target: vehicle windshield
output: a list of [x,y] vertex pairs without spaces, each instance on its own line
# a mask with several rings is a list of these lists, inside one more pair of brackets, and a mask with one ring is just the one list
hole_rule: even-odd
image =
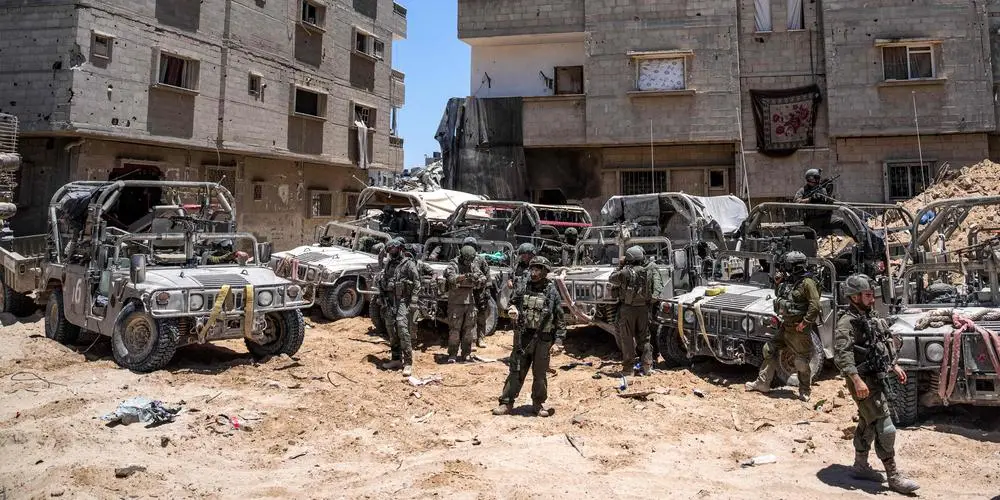
[[[447,262],[458,256],[463,243],[463,238],[431,238],[424,244],[422,258],[428,262]],[[503,266],[508,267],[512,265],[514,253],[514,248],[508,241],[476,240],[479,247],[479,255],[486,259],[487,263],[492,266]]]
[[337,222],[330,222],[321,228],[317,241],[320,246],[327,247],[335,246],[350,250],[354,250],[372,254],[377,253],[377,247],[378,243],[386,244],[392,238],[389,234],[367,228],[357,224]]
[[120,267],[135,255],[146,255],[147,265],[163,267],[204,267],[242,265],[258,263],[257,242],[253,235],[244,233],[162,233],[154,235],[146,234],[121,235],[114,258]]

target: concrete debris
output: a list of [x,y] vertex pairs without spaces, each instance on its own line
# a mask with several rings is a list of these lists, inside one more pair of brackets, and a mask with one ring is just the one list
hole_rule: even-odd
[[775,463],[777,462],[777,457],[774,455],[761,455],[741,462],[741,466],[746,467],[768,464]]
[[143,466],[137,466],[134,465],[115,469],[115,478],[127,478],[138,472],[145,472],[147,469]]
[[427,385],[433,383],[440,383],[444,378],[440,375],[431,375],[422,379],[415,376],[411,376],[407,378],[409,383],[414,386],[422,386]]

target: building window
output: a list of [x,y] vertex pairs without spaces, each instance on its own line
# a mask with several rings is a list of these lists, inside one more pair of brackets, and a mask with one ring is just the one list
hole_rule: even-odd
[[108,60],[112,58],[113,37],[107,35],[94,32],[92,35],[91,54],[92,57]]
[[621,195],[628,195],[647,194],[652,193],[663,192],[667,190],[667,175],[666,171],[624,171],[620,173]]
[[887,195],[890,200],[900,200],[909,199],[921,193],[933,181],[932,161],[901,161],[899,162],[886,162],[885,168],[887,187]]
[[376,110],[370,107],[358,104],[354,104],[354,118],[355,122],[360,122],[370,129],[374,129],[376,124]]
[[709,170],[709,189],[726,189],[726,170]]
[[377,59],[382,60],[384,59],[385,44],[380,40],[374,38],[373,45],[373,51],[372,55]]
[[198,61],[166,53],[161,52],[159,56],[157,84],[190,90],[197,90],[198,74]]
[[319,28],[324,27],[325,15],[325,7],[322,5],[309,0],[303,0],[302,4],[301,21],[306,24]]
[[935,78],[935,62],[931,45],[908,45],[906,46],[887,46],[882,48],[884,76],[885,80],[902,80]]
[[320,190],[310,190],[310,217],[314,218],[319,217],[333,217],[333,197],[332,192]]
[[772,21],[770,5],[771,0],[755,0],[755,31],[760,32],[772,32]]
[[583,66],[567,66],[565,67],[555,67],[555,94],[560,95],[584,94],[583,71]]
[[248,78],[248,94],[255,97],[259,98],[261,96],[262,88],[262,79],[261,75],[253,73],[249,73]]
[[253,182],[253,201],[263,201],[263,190],[264,184],[260,182]]
[[224,187],[235,197],[237,196],[237,190],[236,168],[227,166],[206,165],[205,170],[205,181],[221,184]]
[[787,0],[787,30],[804,30],[804,19],[803,0]]
[[355,29],[355,42],[354,51],[377,59],[383,59],[385,46],[383,41],[368,33]]
[[685,67],[686,63],[684,57],[641,59],[637,63],[636,89],[640,91],[661,91],[682,90],[686,89]]
[[347,217],[356,216],[357,214],[357,206],[359,199],[359,193],[355,192],[343,192],[343,201],[344,205],[343,216]]
[[296,87],[294,97],[294,105],[293,109],[295,114],[323,118],[326,116],[326,106],[327,96],[324,94]]

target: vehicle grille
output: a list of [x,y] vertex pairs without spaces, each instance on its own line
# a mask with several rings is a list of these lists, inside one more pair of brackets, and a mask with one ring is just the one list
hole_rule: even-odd
[[703,315],[705,319],[706,327],[706,331],[717,332],[742,332],[742,322],[745,317],[745,314],[733,314],[721,313],[717,311],[705,311],[703,308]]
[[709,300],[704,303],[706,306],[710,306],[714,308],[727,309],[739,309],[741,310],[760,299],[760,297],[735,294],[722,294]]
[[327,259],[331,258],[331,256],[322,253],[314,252],[308,252],[293,258],[301,262],[310,263],[316,262]]
[[193,276],[192,279],[193,279],[206,288],[220,288],[224,285],[228,285],[232,287],[249,285],[248,281],[240,275],[236,274],[207,274],[205,275]]

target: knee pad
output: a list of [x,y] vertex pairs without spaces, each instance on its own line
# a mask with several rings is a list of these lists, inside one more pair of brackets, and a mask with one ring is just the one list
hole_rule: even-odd
[[763,357],[765,359],[772,359],[777,355],[776,350],[772,342],[766,342],[762,349]]
[[893,450],[894,445],[896,429],[890,417],[879,418],[874,424],[876,433],[876,438],[886,450]]

